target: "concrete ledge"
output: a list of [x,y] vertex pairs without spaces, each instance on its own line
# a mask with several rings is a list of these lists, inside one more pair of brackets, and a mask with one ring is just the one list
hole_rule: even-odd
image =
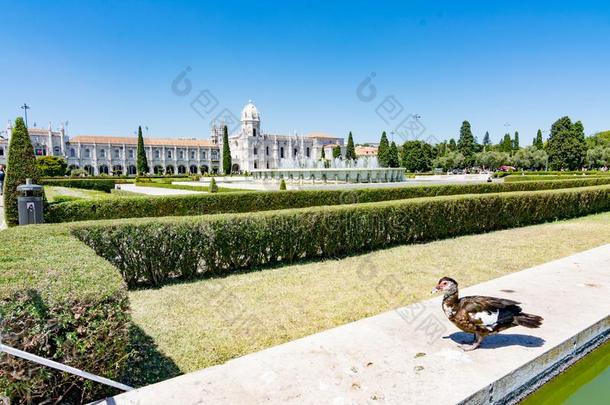
[[108,399],[107,404],[199,403],[254,404],[262,403],[337,404],[368,403],[409,403],[416,404],[445,403],[513,403],[568,363],[610,336],[610,244],[601,247],[492,280],[461,291],[462,295],[482,294],[510,298],[521,302],[525,311],[543,316],[546,320],[540,329],[513,328],[485,340],[481,348],[472,352],[463,352],[455,344],[466,337],[444,317],[438,298],[414,304],[232,360],[224,364],[188,374]]

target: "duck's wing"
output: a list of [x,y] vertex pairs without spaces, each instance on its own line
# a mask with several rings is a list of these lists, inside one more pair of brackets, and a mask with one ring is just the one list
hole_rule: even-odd
[[455,317],[463,322],[482,327],[490,331],[494,331],[512,324],[514,320],[514,315],[520,313],[521,309],[518,302],[511,300],[499,298],[483,296],[471,296],[463,297],[459,302],[459,308]]

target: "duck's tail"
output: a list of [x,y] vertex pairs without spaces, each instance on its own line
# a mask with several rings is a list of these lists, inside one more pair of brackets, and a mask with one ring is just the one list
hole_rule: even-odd
[[517,324],[529,328],[537,328],[541,326],[543,319],[542,317],[536,315],[524,313],[520,313],[514,317]]

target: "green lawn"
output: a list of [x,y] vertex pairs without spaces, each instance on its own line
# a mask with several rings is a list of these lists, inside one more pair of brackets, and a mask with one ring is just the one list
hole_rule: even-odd
[[467,286],[598,246],[610,242],[610,212],[572,220],[468,236],[422,244],[401,246],[337,260],[329,260],[287,266],[218,278],[130,292],[129,296],[139,340],[144,347],[154,342],[157,351],[153,356],[143,352],[141,358],[132,365],[130,381],[137,384],[170,377],[180,371],[187,372],[225,362],[230,359],[427,298],[432,287],[441,276],[449,275],[457,279],[462,286]]
[[46,197],[49,202],[53,202],[66,201],[76,199],[104,199],[128,196],[138,196],[138,193],[129,193],[125,192],[117,193],[113,192],[111,193],[95,190],[56,186],[44,186],[44,189]]

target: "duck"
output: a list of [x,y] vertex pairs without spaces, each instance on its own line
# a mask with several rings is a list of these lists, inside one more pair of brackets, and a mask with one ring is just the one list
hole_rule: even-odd
[[464,344],[459,346],[465,351],[478,349],[485,337],[518,325],[528,328],[538,328],[542,325],[543,317],[522,312],[519,302],[507,299],[484,296],[468,296],[459,298],[457,281],[452,278],[444,276],[439,280],[432,293],[442,292],[444,296],[442,302],[442,309],[449,320],[456,326],[463,331],[474,335],[472,343],[468,345]]

